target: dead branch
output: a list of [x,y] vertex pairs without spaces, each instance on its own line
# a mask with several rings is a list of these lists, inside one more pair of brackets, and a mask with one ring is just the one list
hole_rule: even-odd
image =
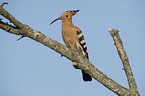
[[[90,63],[88,59],[86,59],[82,54],[78,54],[80,53],[74,49],[69,48],[50,38],[45,36],[45,35],[40,32],[35,30],[31,28],[27,25],[23,24],[20,22],[8,12],[3,8],[4,4],[8,4],[7,3],[3,3],[0,7],[0,15],[1,15],[6,18],[12,23],[16,26],[14,26],[10,25],[2,21],[0,21],[0,28],[5,31],[12,34],[18,35],[22,35],[22,37],[20,38],[26,37],[31,38],[31,39],[36,41],[46,46],[59,53],[63,56],[64,56],[73,62],[75,62],[74,61],[78,63],[78,65],[77,67],[82,70],[89,74],[96,80],[102,84],[107,88],[115,93],[120,96],[139,96],[139,94],[137,90],[136,83],[133,83],[136,81],[129,80],[133,78],[133,74],[131,74],[131,76],[129,71],[126,75],[130,74],[128,78],[131,78],[127,81],[129,81],[129,85],[131,89],[128,89],[124,87],[117,83],[107,76],[102,72],[95,67],[95,66]],[[116,48],[118,48],[120,56],[123,61],[125,65],[124,66],[125,70],[129,70],[130,71],[132,69],[127,67],[129,63],[128,62],[128,58],[126,54],[124,55],[121,53],[125,51],[121,51],[122,49],[121,45],[120,45]],[[109,31],[112,35],[113,31],[114,33],[115,35],[114,29],[110,29]],[[118,39],[115,39],[115,44],[118,45],[118,44],[116,41]],[[117,35],[113,36],[113,37],[117,37],[115,36]],[[122,44],[121,41],[120,44]],[[118,34],[117,36],[119,36]]]

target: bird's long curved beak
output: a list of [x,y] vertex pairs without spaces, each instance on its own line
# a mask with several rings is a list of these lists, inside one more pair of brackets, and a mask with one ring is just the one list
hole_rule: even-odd
[[50,25],[56,21],[59,20],[61,20],[61,17],[60,17],[56,19],[50,23]]

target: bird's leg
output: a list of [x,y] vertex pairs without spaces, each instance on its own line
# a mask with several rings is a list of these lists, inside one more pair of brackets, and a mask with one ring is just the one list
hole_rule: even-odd
[[72,66],[76,69],[81,69],[77,66],[79,65],[75,62],[74,61]]
[[75,62],[74,61],[72,66],[77,66],[77,63]]

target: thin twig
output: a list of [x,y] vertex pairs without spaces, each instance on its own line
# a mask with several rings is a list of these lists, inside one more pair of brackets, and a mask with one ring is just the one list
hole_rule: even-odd
[[[107,76],[102,72],[99,70],[89,62],[89,60],[85,58],[82,54],[79,54],[79,52],[75,50],[68,48],[65,46],[56,41],[51,39],[51,38],[45,36],[45,35],[38,31],[36,31],[28,26],[23,24],[20,22],[8,12],[3,8],[0,5],[0,14],[6,18],[16,26],[18,27],[18,29],[13,31],[9,30],[4,30],[10,33],[18,35],[22,35],[24,33],[28,33],[24,35],[24,36],[28,37],[40,43],[41,43],[46,46],[59,53],[67,58],[73,62],[74,61],[76,61],[78,64],[79,68],[89,74],[95,79],[106,87],[110,90],[117,94],[117,95],[122,96],[126,96],[132,93],[126,88],[117,83]],[[4,27],[4,24],[1,24],[1,29],[5,28]],[[139,96],[138,95],[138,93],[133,93],[133,95]],[[6,25],[5,27],[11,27],[7,25]],[[23,32],[18,32],[21,31]],[[17,31],[18,30],[20,31]]]
[[3,2],[1,6],[2,8],[5,4],[9,4],[7,2]]
[[16,40],[18,41],[24,37],[25,36],[21,36],[21,37]]

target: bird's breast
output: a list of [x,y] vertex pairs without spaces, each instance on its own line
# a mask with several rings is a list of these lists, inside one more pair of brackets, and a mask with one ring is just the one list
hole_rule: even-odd
[[65,27],[67,28],[62,28],[62,34],[63,40],[66,45],[74,46],[75,43],[78,39],[76,35],[76,30],[72,27]]

